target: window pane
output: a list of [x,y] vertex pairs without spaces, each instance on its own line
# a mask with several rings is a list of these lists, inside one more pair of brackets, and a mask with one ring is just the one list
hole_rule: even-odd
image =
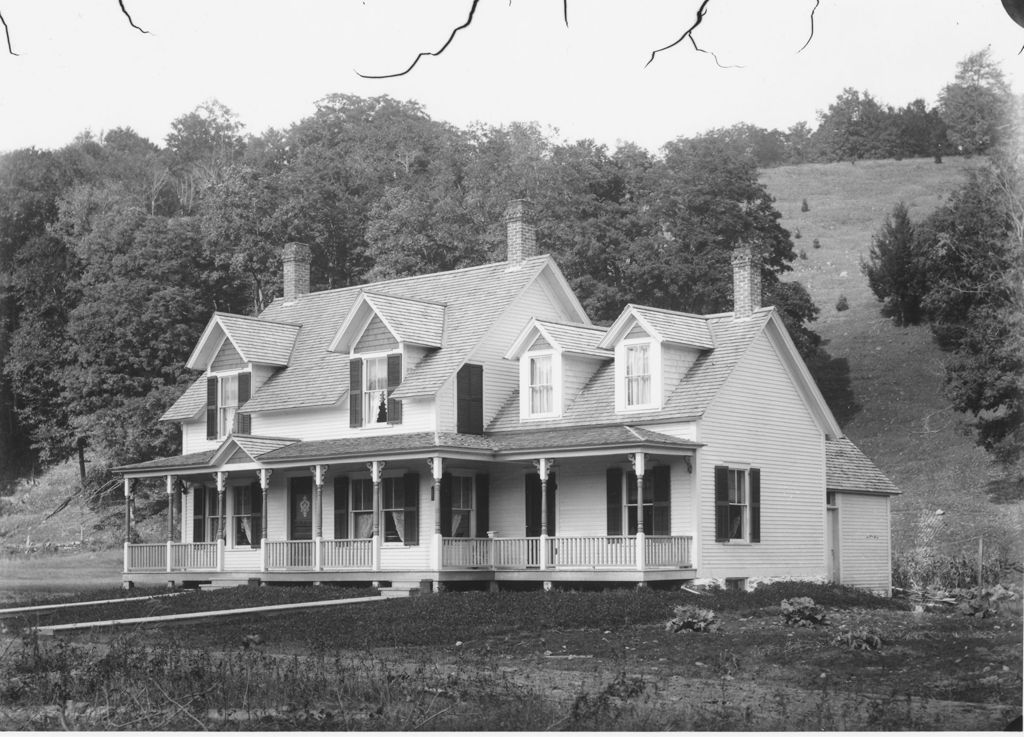
[[551,356],[535,356],[530,358],[530,408],[531,414],[540,414],[553,412],[553,373]]
[[649,346],[645,345],[626,346],[626,384],[627,406],[645,405],[651,403],[651,381],[649,365]]
[[227,376],[220,377],[220,403],[222,407],[237,407],[238,403],[238,374]]

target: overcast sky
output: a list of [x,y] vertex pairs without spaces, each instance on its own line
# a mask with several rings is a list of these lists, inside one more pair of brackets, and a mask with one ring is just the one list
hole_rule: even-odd
[[814,16],[814,39],[798,54],[810,34],[813,0],[712,0],[695,38],[702,47],[715,52],[724,68],[685,42],[648,60],[652,51],[673,42],[693,21],[700,0],[569,0],[566,28],[561,0],[481,0],[471,27],[459,32],[443,56],[423,58],[412,72],[398,79],[366,80],[356,74],[389,74],[407,67],[419,51],[436,50],[466,17],[472,0],[351,0],[284,2],[253,0],[123,0],[135,22],[149,34],[132,30],[115,0],[0,0],[16,57],[0,52],[0,152],[27,146],[58,148],[86,128],[97,134],[124,125],[162,145],[172,120],[213,97],[236,112],[250,134],[288,126],[313,112],[315,100],[333,92],[418,100],[432,117],[463,126],[475,121],[497,124],[529,119],[556,128],[566,139],[591,138],[611,146],[623,139],[653,150],[673,138],[739,122],[784,129],[801,119],[814,125],[816,111],[826,108],[845,86],[869,91],[881,102],[898,106],[922,96],[930,105],[964,56],[988,45],[1017,92],[1024,91],[1024,30],[1008,19],[999,0],[822,0]]

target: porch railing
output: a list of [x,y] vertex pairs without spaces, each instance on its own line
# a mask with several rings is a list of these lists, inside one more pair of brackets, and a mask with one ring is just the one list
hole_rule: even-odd
[[358,539],[356,540],[321,540],[321,569],[328,570],[367,569],[372,568],[373,550],[371,539]]
[[192,570],[217,570],[217,542],[202,542],[200,543],[174,543],[170,544],[171,558],[171,569],[175,571]]
[[624,536],[591,537],[583,536],[547,538],[548,551],[547,561],[552,567],[575,568],[631,568],[636,566],[636,539]]
[[127,546],[127,559],[126,563],[129,570],[144,571],[165,571],[167,566],[167,544],[162,542],[157,544],[135,544]]
[[276,541],[266,540],[265,545],[266,569],[271,571],[278,570],[314,570],[316,561],[315,540],[297,540]]
[[681,536],[647,536],[645,540],[645,559],[647,567],[690,567],[690,559],[692,538]]
[[[529,569],[541,567],[571,569],[634,569],[638,567],[638,538],[634,536],[563,536],[545,538],[542,561],[541,538],[533,537],[511,538],[444,538],[442,542],[442,567],[449,568]],[[692,537],[684,536],[644,536],[643,541],[643,568],[689,567]]]

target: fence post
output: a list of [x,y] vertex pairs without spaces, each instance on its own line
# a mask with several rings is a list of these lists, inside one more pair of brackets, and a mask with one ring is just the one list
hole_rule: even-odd
[[977,576],[978,580],[977,584],[979,588],[983,587],[983,537],[979,536],[978,547],[978,553]]
[[129,573],[129,542],[126,540],[123,545],[124,545],[123,573]]

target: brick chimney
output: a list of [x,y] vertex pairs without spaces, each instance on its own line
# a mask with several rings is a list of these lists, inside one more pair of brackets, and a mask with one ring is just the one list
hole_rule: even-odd
[[533,212],[533,203],[527,199],[511,200],[504,213],[507,236],[507,261],[510,268],[517,268],[524,259],[537,255],[537,249],[535,228],[531,223]]
[[307,245],[295,242],[285,244],[282,255],[284,298],[284,302],[294,302],[298,297],[310,293],[310,274],[311,252]]
[[734,309],[734,319],[745,319],[750,317],[753,312],[761,307],[762,292],[760,255],[754,252],[750,244],[741,244],[734,249],[732,254]]

